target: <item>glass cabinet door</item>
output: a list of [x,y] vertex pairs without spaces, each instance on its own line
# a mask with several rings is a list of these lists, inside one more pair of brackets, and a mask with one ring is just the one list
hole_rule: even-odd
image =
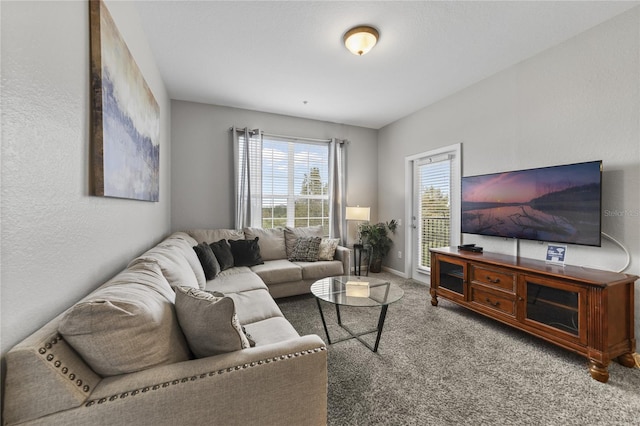
[[438,271],[439,275],[439,287],[450,291],[462,296],[464,295],[465,267],[464,264],[453,263],[452,261],[439,259]]
[[586,304],[586,289],[558,281],[549,280],[544,278],[528,276],[524,275],[522,279],[524,286],[525,304],[524,321],[530,325],[543,329],[552,334],[561,333],[564,339],[569,335],[576,341],[586,344]]

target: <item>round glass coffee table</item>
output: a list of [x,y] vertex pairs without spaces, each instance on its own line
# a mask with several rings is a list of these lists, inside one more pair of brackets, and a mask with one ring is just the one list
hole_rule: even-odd
[[[358,340],[375,353],[377,351],[389,304],[398,301],[403,297],[404,291],[397,285],[384,280],[371,277],[351,276],[331,277],[316,281],[311,287],[311,293],[315,296],[328,343],[330,344],[354,338]],[[356,307],[380,307],[381,311],[379,316],[377,328],[365,332],[355,333],[341,322],[340,305]],[[349,333],[349,337],[338,340],[331,341],[322,309],[320,300],[330,303],[335,304],[338,324]],[[361,338],[361,336],[377,332],[376,341],[373,347]]]

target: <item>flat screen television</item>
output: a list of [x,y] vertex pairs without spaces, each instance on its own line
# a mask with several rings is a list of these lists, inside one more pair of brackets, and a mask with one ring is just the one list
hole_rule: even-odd
[[601,211],[602,161],[587,162],[474,176],[463,177],[461,183],[461,233],[509,238],[594,246],[601,246]]

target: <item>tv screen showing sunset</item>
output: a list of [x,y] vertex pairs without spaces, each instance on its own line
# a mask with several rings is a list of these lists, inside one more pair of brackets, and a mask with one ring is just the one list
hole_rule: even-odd
[[596,246],[600,246],[601,202],[601,161],[583,163],[467,177],[462,178],[462,219],[461,229],[463,233],[477,234],[511,238],[569,243]]

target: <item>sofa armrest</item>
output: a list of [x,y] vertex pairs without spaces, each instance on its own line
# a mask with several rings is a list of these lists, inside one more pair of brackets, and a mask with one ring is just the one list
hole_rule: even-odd
[[351,275],[351,250],[346,247],[338,246],[336,249],[334,257],[335,260],[340,260],[343,265],[343,271],[344,275]]
[[[130,374],[105,378],[91,395],[90,400],[77,409],[61,412],[49,417],[52,422],[63,424],[147,424],[152,425],[173,423],[186,425],[217,424],[232,425],[297,424],[326,425],[327,401],[327,349],[321,338],[313,334],[293,339],[225,354],[158,367]],[[171,407],[160,411],[159,407]]]

